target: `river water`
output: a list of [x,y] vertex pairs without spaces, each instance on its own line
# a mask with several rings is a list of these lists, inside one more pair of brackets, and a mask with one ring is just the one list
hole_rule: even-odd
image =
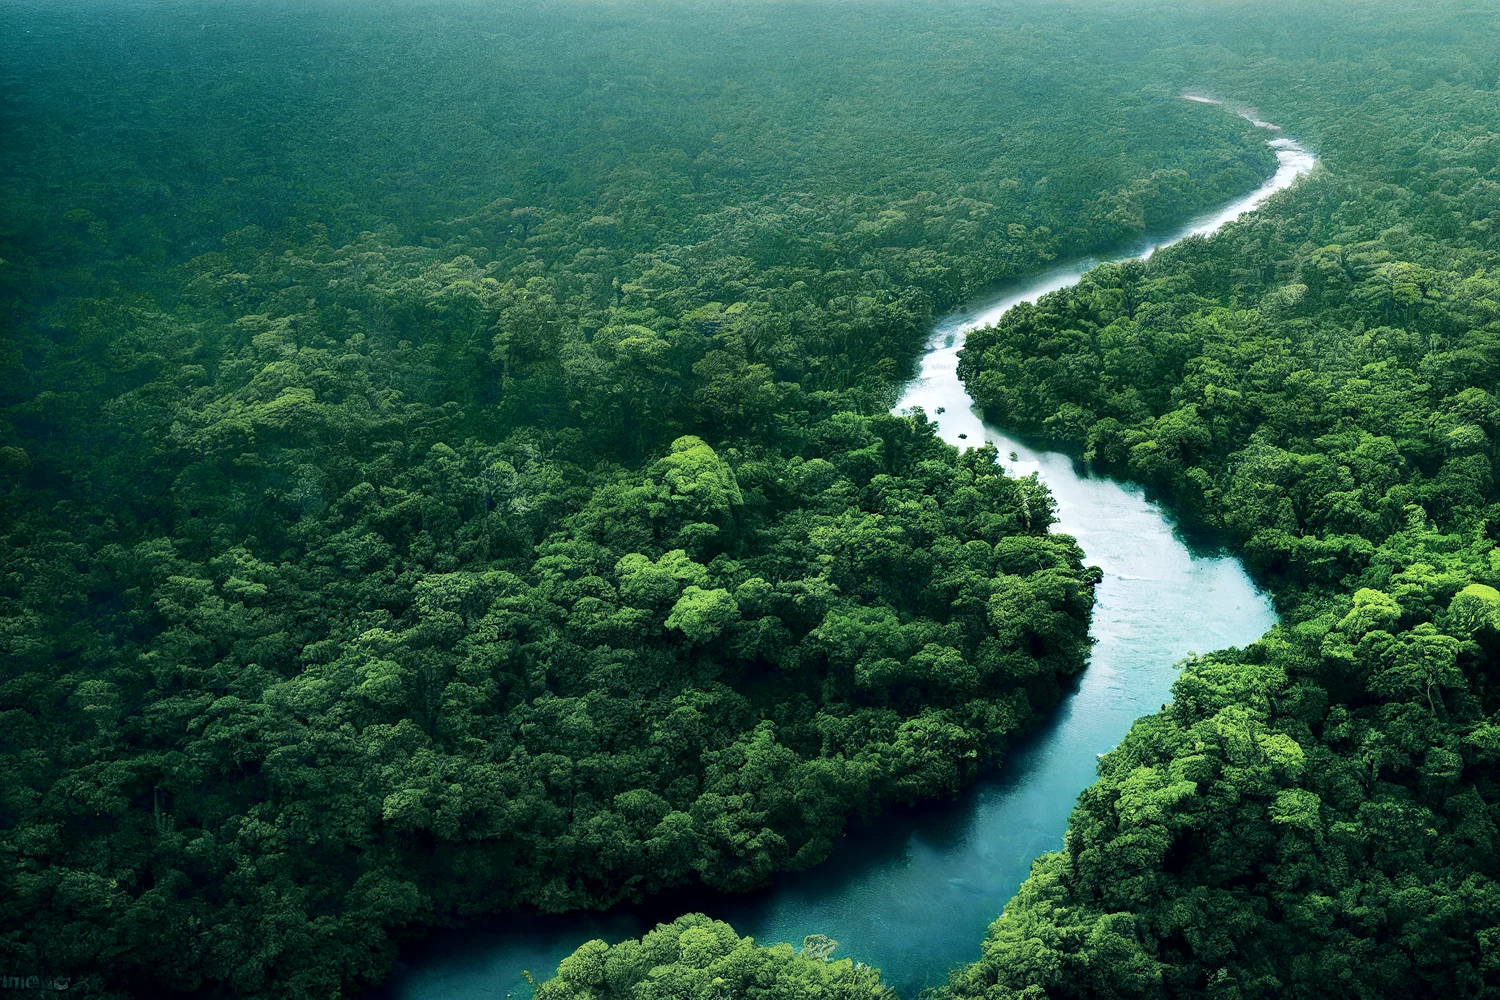
[[765,944],[823,933],[841,942],[835,957],[850,956],[882,969],[883,979],[910,1000],[924,987],[943,983],[949,969],[976,959],[986,929],[1026,877],[1033,857],[1058,847],[1076,796],[1095,779],[1097,756],[1116,746],[1134,720],[1166,703],[1179,661],[1186,654],[1253,642],[1276,621],[1270,604],[1233,557],[1195,550],[1177,535],[1168,517],[1135,486],[1090,475],[1064,454],[1034,450],[980,420],[956,374],[957,354],[968,331],[992,324],[1009,308],[1074,283],[1101,260],[1141,256],[1189,236],[1211,233],[1289,185],[1315,165],[1314,155],[1288,138],[1273,138],[1280,165],[1274,176],[1253,192],[1170,232],[1156,233],[1114,256],[1073,261],[1044,273],[1001,285],[937,325],[919,374],[898,403],[897,411],[919,406],[939,421],[942,437],[959,446],[993,441],[1011,472],[1038,473],[1057,499],[1060,531],[1076,536],[1089,562],[1103,569],[1090,631],[1097,642],[1078,686],[1048,721],[1016,743],[1002,769],[951,802],[886,813],[871,827],[849,830],[828,861],[809,871],[780,875],[769,888],[750,895],[675,897],[600,914],[505,918],[435,935],[405,954],[388,986],[375,996],[394,1000],[486,1000],[530,996],[522,969],[547,979],[564,956],[592,937],[616,943],[684,912],[702,911]]

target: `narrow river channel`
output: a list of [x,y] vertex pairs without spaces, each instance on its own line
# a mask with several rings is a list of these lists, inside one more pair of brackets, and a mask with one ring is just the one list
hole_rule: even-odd
[[1077,795],[1094,780],[1097,757],[1117,744],[1135,720],[1166,703],[1182,656],[1256,640],[1276,621],[1270,602],[1254,588],[1239,561],[1218,553],[1196,551],[1178,537],[1165,513],[1132,485],[1090,475],[1065,455],[1028,448],[980,419],[956,374],[957,354],[968,331],[994,323],[1009,308],[1074,283],[1100,261],[1141,256],[1188,237],[1212,232],[1291,184],[1315,165],[1315,156],[1289,138],[1270,139],[1280,161],[1275,175],[1253,192],[1170,232],[1157,233],[1113,256],[1080,260],[996,288],[938,324],[918,377],[902,396],[896,410],[919,406],[938,420],[943,438],[959,446],[994,441],[1007,468],[1018,474],[1038,473],[1059,502],[1059,531],[1076,536],[1090,563],[1104,570],[1091,627],[1096,644],[1079,685],[1048,721],[1016,744],[1000,772],[974,785],[956,801],[887,813],[872,827],[850,830],[827,862],[809,871],[780,876],[766,889],[750,895],[677,897],[610,913],[500,919],[437,934],[405,954],[389,985],[375,996],[403,1000],[523,1000],[531,994],[521,970],[546,979],[564,956],[592,937],[614,942],[638,936],[659,922],[696,909],[766,944],[823,932],[841,943],[834,957],[850,956],[882,969],[884,981],[912,1000],[922,988],[944,982],[949,969],[977,958],[985,931],[1026,876],[1033,857],[1057,848]]

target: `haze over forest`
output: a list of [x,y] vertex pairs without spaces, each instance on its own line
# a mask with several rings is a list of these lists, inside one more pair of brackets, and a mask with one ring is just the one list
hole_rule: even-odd
[[[0,1],[0,970],[5,982],[93,997],[364,997],[443,928],[751,892],[837,856],[845,835],[959,796],[1065,711],[1089,666],[1102,572],[1058,523],[1053,493],[988,444],[942,438],[943,413],[898,408],[941,319],[995,287],[1086,257],[1110,261],[967,336],[956,375],[989,424],[1148,494],[1196,547],[1237,557],[1280,618],[1258,641],[1184,659],[1169,702],[1122,734],[1031,875],[985,926],[932,919],[973,953],[927,999],[1500,997],[1500,10],[1483,2],[1060,0],[622,0]],[[889,1000],[897,994],[852,940],[762,941],[691,911],[633,940],[580,940],[557,968],[533,969],[537,1000]],[[1280,136],[1317,165],[1238,220],[1133,260],[1120,253],[1267,184]]]

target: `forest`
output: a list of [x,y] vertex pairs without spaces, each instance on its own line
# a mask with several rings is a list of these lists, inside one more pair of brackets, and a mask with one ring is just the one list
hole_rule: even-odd
[[[988,416],[1155,491],[1189,530],[1224,541],[1274,595],[1284,623],[1258,643],[1186,662],[1171,705],[1136,725],[1077,805],[1062,852],[1047,855],[940,997],[1476,996],[1500,993],[1499,780],[1500,516],[1494,483],[1500,366],[1500,23],[1484,5],[1432,7],[1018,3],[540,4],[173,3],[1,8],[0,279],[0,960],[94,996],[359,997],[424,930],[498,913],[599,909],[685,887],[741,892],[826,859],[842,829],[892,806],[950,796],[1002,763],[1013,738],[1049,715],[1086,665],[1097,571],[1065,533],[1043,483],[1003,472],[993,448],[950,448],[926,413],[889,413],[938,316],[995,281],[1116,246],[1252,188],[1276,166],[1261,129],[1221,108],[1179,100],[1189,87],[1242,101],[1318,150],[1320,171],[1218,235],[1110,266],[970,337],[959,371]],[[538,998],[890,997],[853,942],[768,946],[688,915],[635,941],[587,943],[537,988]]]
[[[1092,272],[1080,283],[969,337],[960,370],[976,400],[995,418],[1159,491],[1191,526],[1228,540],[1275,596],[1284,622],[1257,644],[1188,661],[1169,704],[1101,761],[1099,782],[1080,798],[1062,851],[1044,857],[987,937],[982,960],[952,975],[945,997],[1223,996],[1360,997],[1497,995],[1500,891],[1496,820],[1500,818],[1500,512],[1494,478],[1500,373],[1500,137],[1494,130],[1500,94],[1464,84],[1493,57],[1489,45],[1444,52],[1450,62],[1418,85],[1376,61],[1359,78],[1364,102],[1336,117],[1325,99],[1291,93],[1280,73],[1303,75],[1304,67],[1257,68],[1259,107],[1316,142],[1326,168],[1218,235]],[[1347,86],[1353,67],[1338,63],[1301,77],[1308,92]]]

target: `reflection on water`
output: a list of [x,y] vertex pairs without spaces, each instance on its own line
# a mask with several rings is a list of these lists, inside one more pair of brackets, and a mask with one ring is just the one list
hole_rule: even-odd
[[[1018,474],[1038,473],[1058,499],[1060,530],[1076,536],[1090,563],[1104,570],[1090,631],[1097,643],[1077,689],[1046,723],[1017,743],[1001,771],[950,802],[883,814],[875,824],[848,832],[829,861],[809,871],[781,876],[767,889],[747,896],[677,896],[604,914],[503,919],[436,935],[409,953],[382,996],[403,1000],[474,999],[530,995],[521,969],[547,978],[566,954],[588,939],[623,940],[684,912],[700,910],[763,942],[793,942],[818,931],[842,942],[836,956],[851,956],[882,969],[884,979],[906,997],[945,980],[947,970],[977,957],[984,930],[1020,885],[1036,855],[1059,848],[1066,820],[1079,793],[1094,780],[1097,756],[1115,746],[1135,719],[1163,706],[1183,655],[1253,641],[1274,623],[1273,610],[1232,557],[1190,550],[1161,511],[1138,487],[1090,475],[1065,455],[1034,450],[981,422],[956,375],[957,354],[966,332],[992,323],[1014,305],[1071,284],[1099,261],[1089,258],[993,290],[970,308],[938,324],[920,374],[898,404],[898,409],[920,406],[939,420],[942,436],[957,445],[994,441],[1006,466]],[[1272,141],[1281,163],[1276,175],[1257,191],[1170,233],[1156,235],[1122,256],[1141,256],[1172,242],[1218,229],[1311,169],[1315,158],[1295,142],[1280,137]]]

